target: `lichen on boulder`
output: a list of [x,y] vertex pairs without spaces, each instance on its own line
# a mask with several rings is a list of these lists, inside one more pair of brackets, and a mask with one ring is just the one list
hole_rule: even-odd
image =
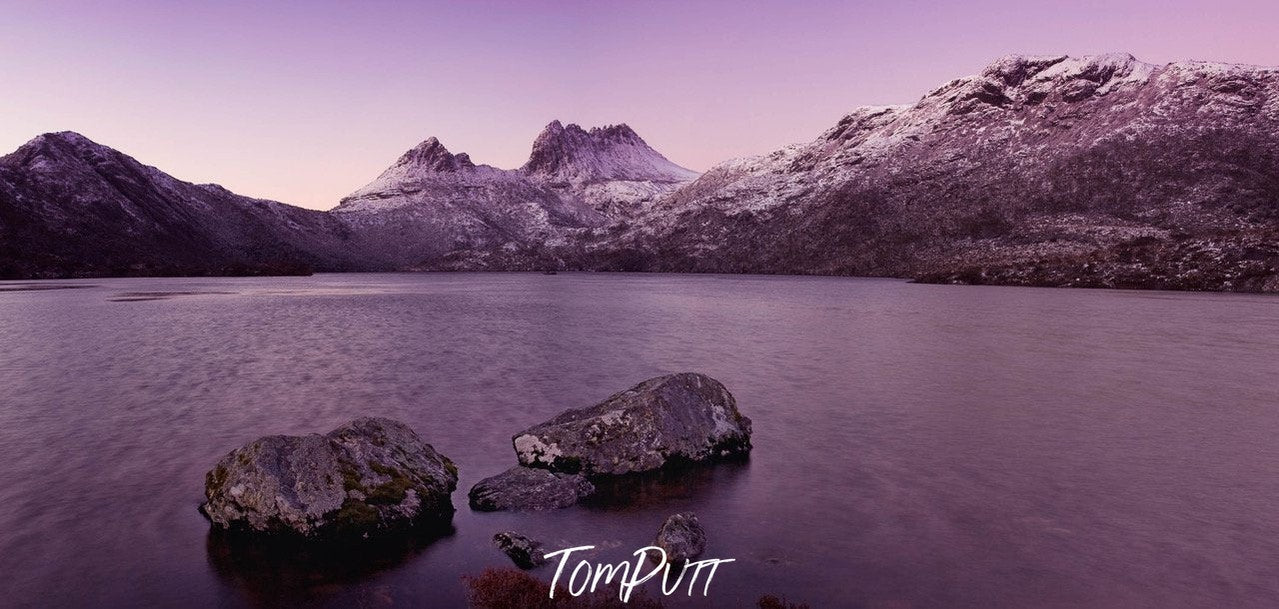
[[232,530],[299,535],[305,537],[367,535],[374,532],[429,522],[447,522],[455,511],[450,498],[457,485],[457,466],[422,440],[408,425],[386,418],[359,418],[326,434],[299,436],[270,435],[244,445],[223,457],[206,475],[205,501],[200,510],[217,527]]
[[649,379],[594,406],[567,411],[548,421],[514,435],[513,444],[521,465],[590,476],[623,474],[655,470],[674,463],[695,462],[744,454],[750,452],[751,420],[738,411],[735,398],[719,381],[699,373],[680,373]]

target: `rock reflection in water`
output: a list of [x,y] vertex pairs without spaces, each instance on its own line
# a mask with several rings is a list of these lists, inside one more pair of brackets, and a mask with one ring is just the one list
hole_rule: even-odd
[[351,590],[350,585],[366,582],[374,575],[394,569],[423,554],[437,541],[453,535],[456,529],[450,524],[438,526],[421,526],[368,539],[341,541],[321,541],[263,537],[215,528],[210,530],[206,543],[208,562],[216,574],[230,587],[241,591],[253,605],[274,607],[290,605],[305,606],[317,600],[332,600],[335,595],[355,592],[361,596],[378,596],[378,590]]
[[588,510],[626,511],[686,498],[691,498],[711,494],[727,494],[733,492],[733,487],[746,480],[749,469],[749,456],[741,456],[715,462],[683,465],[654,471],[616,476],[604,476],[591,479],[597,491],[580,503]]

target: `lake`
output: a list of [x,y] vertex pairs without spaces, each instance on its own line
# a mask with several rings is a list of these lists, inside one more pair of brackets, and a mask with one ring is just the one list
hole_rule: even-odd
[[[350,274],[298,278],[148,279],[0,283],[0,605],[15,607],[464,606],[463,576],[511,564],[489,541],[494,532],[513,529],[543,541],[549,549],[595,544],[594,560],[621,559],[650,542],[667,514],[697,512],[710,537],[706,556],[737,559],[719,568],[708,598],[667,599],[668,607],[747,607],[767,593],[820,607],[927,608],[1235,608],[1279,606],[1279,298],[1268,296],[916,285],[892,280],[793,277],[566,274]],[[198,511],[205,472],[228,451],[263,434],[325,432],[363,414],[402,419],[461,468],[453,529],[437,540],[331,562],[260,556],[220,543]],[[653,375],[701,371],[724,382],[755,426],[750,460],[671,472],[563,511],[475,514],[465,504],[469,486],[516,463],[510,436],[567,408],[587,406]],[[553,564],[534,572],[549,581]]]

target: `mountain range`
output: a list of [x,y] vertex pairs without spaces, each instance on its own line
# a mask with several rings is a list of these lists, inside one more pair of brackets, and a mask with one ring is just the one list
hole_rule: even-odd
[[927,282],[1279,292],[1279,68],[1193,62],[1154,65],[1120,54],[1081,57],[1005,56],[975,75],[948,82],[910,105],[856,108],[815,140],[756,157],[727,161],[700,175],[670,162],[625,125],[589,129],[552,122],[534,141],[528,163],[511,171],[476,163],[432,138],[406,152],[386,171],[326,213],[236,195],[217,186],[188,184],[73,133],[45,134],[0,159],[0,277],[287,272],[291,270],[593,270],[815,274],[907,277]]

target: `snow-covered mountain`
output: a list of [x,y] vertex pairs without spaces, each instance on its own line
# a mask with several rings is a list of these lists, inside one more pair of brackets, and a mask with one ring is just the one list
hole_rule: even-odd
[[373,182],[344,198],[333,213],[351,226],[364,248],[378,258],[403,267],[432,268],[451,254],[483,269],[482,256],[492,252],[517,252],[536,247],[571,246],[580,231],[601,227],[634,214],[650,201],[692,180],[698,174],[675,165],[656,152],[625,124],[586,131],[573,123],[565,127],[555,120],[537,137],[529,160],[521,169],[505,170],[473,163],[467,154],[451,154],[434,136],[405,153]]
[[904,276],[936,281],[1202,289],[1279,289],[1279,69],[1195,62],[1154,65],[1116,54],[1084,57],[1004,57],[976,75],[948,82],[911,105],[856,109],[815,140],[758,157],[725,162],[669,196],[622,234],[589,245],[585,263],[596,267],[683,271],[813,273]]
[[652,148],[626,124],[613,125],[585,130],[575,124],[564,126],[558,121],[552,121],[536,139],[529,160],[521,169],[526,176],[566,197],[582,201],[610,219],[627,218],[645,211],[649,203],[696,178],[699,174],[674,164]]
[[0,278],[117,275],[290,273],[314,267],[336,270],[364,268],[358,261],[348,258],[346,229],[330,215],[269,201],[238,196],[215,184],[189,184],[72,132],[42,134],[0,160]]
[[371,183],[348,196],[331,213],[352,228],[365,254],[396,267],[416,267],[461,250],[491,250],[514,247],[530,242],[551,243],[568,229],[598,226],[606,220],[583,202],[568,199],[527,179],[521,172],[474,164],[466,154],[452,154],[435,138],[430,138],[407,152]]
[[218,272],[218,268],[298,262],[320,269],[560,269],[885,275],[940,282],[1279,291],[1279,68],[1193,62],[1153,65],[1127,55],[1004,57],[975,75],[951,81],[909,105],[857,108],[816,139],[761,156],[725,162],[700,176],[670,163],[624,125],[590,129],[553,122],[538,136],[527,164],[511,171],[478,164],[429,138],[327,214],[235,195],[217,186],[187,184],[74,134],[46,134],[0,160],[0,272],[10,276],[184,272]]

